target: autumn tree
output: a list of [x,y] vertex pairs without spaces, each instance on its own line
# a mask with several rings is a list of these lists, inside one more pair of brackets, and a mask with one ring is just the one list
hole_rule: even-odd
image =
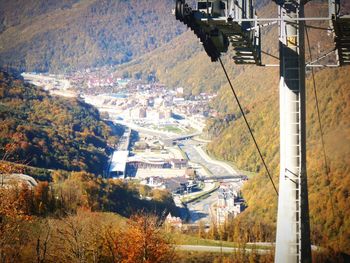
[[[22,254],[23,249],[28,239],[28,232],[25,227],[26,223],[30,220],[30,217],[25,214],[27,205],[22,203],[24,200],[20,196],[22,195],[22,191],[20,187],[4,188],[0,188],[0,248],[0,262],[20,262]],[[23,190],[27,192],[27,189]],[[24,197],[27,194],[23,194]]]
[[50,195],[49,185],[48,182],[39,182],[37,186],[34,189],[34,201],[36,209],[36,212],[40,215],[44,215],[48,213],[50,203],[50,199],[52,198]]
[[151,215],[135,215],[128,222],[128,226],[124,234],[124,242],[121,244],[116,244],[116,248],[121,245],[122,258],[122,262],[129,263],[140,263],[138,262],[147,263],[171,262],[174,255],[172,246],[161,231],[159,223],[156,217]]

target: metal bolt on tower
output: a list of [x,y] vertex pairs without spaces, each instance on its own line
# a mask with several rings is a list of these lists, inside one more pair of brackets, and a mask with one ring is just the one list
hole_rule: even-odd
[[307,188],[305,134],[305,71],[304,30],[304,22],[297,18],[304,18],[304,8],[300,1],[283,1],[279,8],[279,18],[281,18],[279,23],[280,65],[280,160],[280,167],[279,190],[276,245],[275,258],[275,262],[311,262],[311,255],[310,232],[308,209],[308,193]]

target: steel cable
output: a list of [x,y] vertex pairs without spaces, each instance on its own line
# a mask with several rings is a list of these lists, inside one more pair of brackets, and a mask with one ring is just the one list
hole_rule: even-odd
[[278,192],[266,163],[264,158],[262,154],[259,146],[256,140],[252,130],[249,123],[247,119],[244,111],[242,107],[238,97],[234,89],[232,84],[225,67],[220,57],[219,56],[219,60],[224,72],[229,84],[231,88],[231,90],[239,107],[243,117],[248,129],[251,136],[253,140],[261,160],[266,170],[268,176],[272,184],[277,196],[278,196]]
[[[330,169],[328,163],[324,138],[324,134],[323,127],[321,119],[321,115],[320,111],[319,104],[317,89],[314,70],[315,69],[311,68],[312,79],[313,85],[313,89],[315,101],[315,105],[317,113],[319,128],[320,131],[322,148],[324,161],[324,165],[325,175],[327,176],[327,180],[331,183],[330,176]],[[333,197],[333,192],[331,188],[329,182],[328,186],[330,202],[331,202],[332,214],[334,220],[334,222],[336,218],[335,215],[335,211]],[[307,39],[308,49],[310,57],[311,62],[312,60],[312,54],[310,42],[307,27],[305,27],[306,39]],[[338,250],[340,250],[339,240],[337,239],[336,241]]]

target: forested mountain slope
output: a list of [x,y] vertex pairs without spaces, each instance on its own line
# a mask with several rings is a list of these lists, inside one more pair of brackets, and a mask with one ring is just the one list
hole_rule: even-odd
[[77,100],[51,96],[40,88],[27,84],[9,74],[0,71],[0,159],[8,161],[17,162],[43,168],[71,170],[79,171],[84,170],[98,174],[102,174],[108,159],[108,154],[111,150],[110,146],[116,143],[118,139],[112,132],[110,127],[100,119],[98,111],[91,106]]
[[[307,164],[309,183],[309,195],[312,238],[314,243],[329,246],[336,248],[336,240],[340,240],[340,248],[349,253],[350,223],[349,191],[350,187],[350,164],[349,160],[350,152],[350,121],[349,117],[350,111],[349,67],[323,70],[316,73],[317,88],[325,141],[325,145],[329,170],[329,176],[325,173],[323,153],[319,127],[313,92],[313,86],[310,77],[307,82]],[[242,118],[228,122],[213,119],[208,129],[221,129],[208,148],[211,153],[220,158],[234,162],[241,169],[259,173],[246,183],[243,193],[249,207],[241,216],[241,221],[259,222],[273,229],[276,220],[277,204],[277,198],[267,176]],[[258,87],[263,83],[265,89],[256,93],[256,98],[245,104],[249,110],[248,118],[276,183],[278,183],[279,169],[279,126],[278,87],[276,79],[272,80],[259,74],[260,78],[249,79],[242,76],[235,80],[242,97],[246,97],[248,93],[253,92],[251,87]],[[230,96],[227,92],[226,96]]]
[[[170,87],[176,87],[183,86],[188,94],[197,94],[201,92],[216,92],[222,89],[228,88],[226,79],[219,63],[212,63],[210,59],[205,52],[202,45],[199,40],[190,29],[168,43],[141,57],[130,62],[117,67],[118,74],[127,74],[134,77],[147,80],[150,75],[155,75],[156,79]],[[276,27],[268,27],[263,29],[265,41],[263,41],[263,49],[275,56],[278,55],[277,50],[278,44]],[[234,78],[245,71],[255,69],[255,66],[248,66],[234,65],[232,58],[233,55],[232,51],[222,57],[223,60],[231,77]],[[262,7],[258,13],[263,17],[270,17],[276,15],[276,5],[271,3]],[[277,60],[264,55],[264,63],[276,63]],[[224,107],[226,108],[229,103],[225,103]],[[175,23],[180,24],[177,20]]]
[[[170,0],[161,1],[155,0],[144,1],[136,0],[127,1],[93,0],[65,0],[61,1],[49,0],[0,0],[0,66],[7,66],[26,71],[41,71],[62,72],[84,68],[109,65],[117,65],[137,59],[141,56],[169,43],[177,36],[182,34],[186,30],[183,24],[175,21],[171,11],[174,7],[174,1]],[[260,16],[275,13],[277,9],[275,4],[267,0],[255,0]],[[315,1],[310,2],[307,6],[314,5],[313,12],[325,9],[325,1]],[[197,84],[198,75],[194,75],[189,81],[184,81],[188,84]],[[182,38],[182,44],[188,48],[187,35]],[[183,52],[188,53],[186,49],[179,50],[175,57],[181,57]],[[167,75],[159,78],[170,81],[174,74]],[[202,60],[200,64],[193,65],[202,66],[211,60]],[[342,0],[342,5],[349,8],[349,4]],[[189,60],[185,69],[194,61]],[[163,72],[158,67],[155,71]],[[170,68],[170,73],[177,69]],[[192,4],[196,1],[186,1]]]
[[[309,192],[311,227],[311,236],[313,243],[350,253],[349,241],[350,237],[350,209],[349,205],[350,177],[350,117],[350,83],[349,66],[340,68],[319,69],[315,71],[315,77],[324,136],[329,174],[325,173],[325,168],[321,138],[315,101],[311,71],[307,70],[307,163],[309,186]],[[207,126],[208,133],[213,135],[213,142],[207,147],[211,153],[219,158],[232,161],[241,169],[259,173],[248,182],[243,189],[243,194],[248,203],[248,208],[237,221],[245,225],[245,229],[251,229],[251,225],[260,226],[261,236],[273,241],[275,224],[277,212],[277,198],[263,168],[254,145],[239,112],[230,90],[223,88],[213,105],[223,112],[222,117],[210,120]],[[233,74],[233,84],[243,104],[252,128],[274,177],[274,181],[278,184],[279,170],[279,112],[278,69],[251,68],[247,67],[239,74]],[[308,28],[308,35],[313,59],[319,56],[332,48],[332,42],[326,31],[314,30]],[[309,15],[323,15],[321,5],[306,9]],[[309,46],[306,40],[306,60],[310,62]],[[275,35],[272,31],[267,34],[269,44]],[[322,27],[327,25],[321,22],[313,25]]]
[[54,1],[18,0],[14,1],[0,0],[0,65],[6,65],[28,71],[64,71],[106,65],[113,65],[126,62],[150,51],[172,40],[173,37],[183,32],[185,27],[174,22],[171,12],[174,2],[170,0],[162,1],[153,0],[149,1],[142,1],[76,0]]

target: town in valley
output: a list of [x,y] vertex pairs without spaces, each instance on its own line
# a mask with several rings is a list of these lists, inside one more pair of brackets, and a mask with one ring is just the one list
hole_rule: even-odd
[[245,203],[239,191],[248,177],[239,172],[229,164],[215,159],[207,154],[205,147],[209,141],[205,139],[202,132],[208,117],[216,117],[218,113],[210,107],[210,102],[217,94],[201,93],[197,95],[186,95],[183,86],[172,90],[161,83],[132,79],[115,74],[110,68],[84,70],[68,75],[57,75],[38,73],[22,73],[23,78],[28,82],[43,88],[53,96],[73,97],[92,105],[98,109],[102,117],[119,132],[120,138],[117,145],[113,145],[114,151],[103,173],[106,178],[126,180],[135,180],[149,189],[165,189],[171,192],[175,203],[179,210],[179,216],[167,215],[166,222],[173,227],[180,229],[199,226],[199,222],[207,228],[212,224],[222,225],[226,220],[235,217],[245,209]]

